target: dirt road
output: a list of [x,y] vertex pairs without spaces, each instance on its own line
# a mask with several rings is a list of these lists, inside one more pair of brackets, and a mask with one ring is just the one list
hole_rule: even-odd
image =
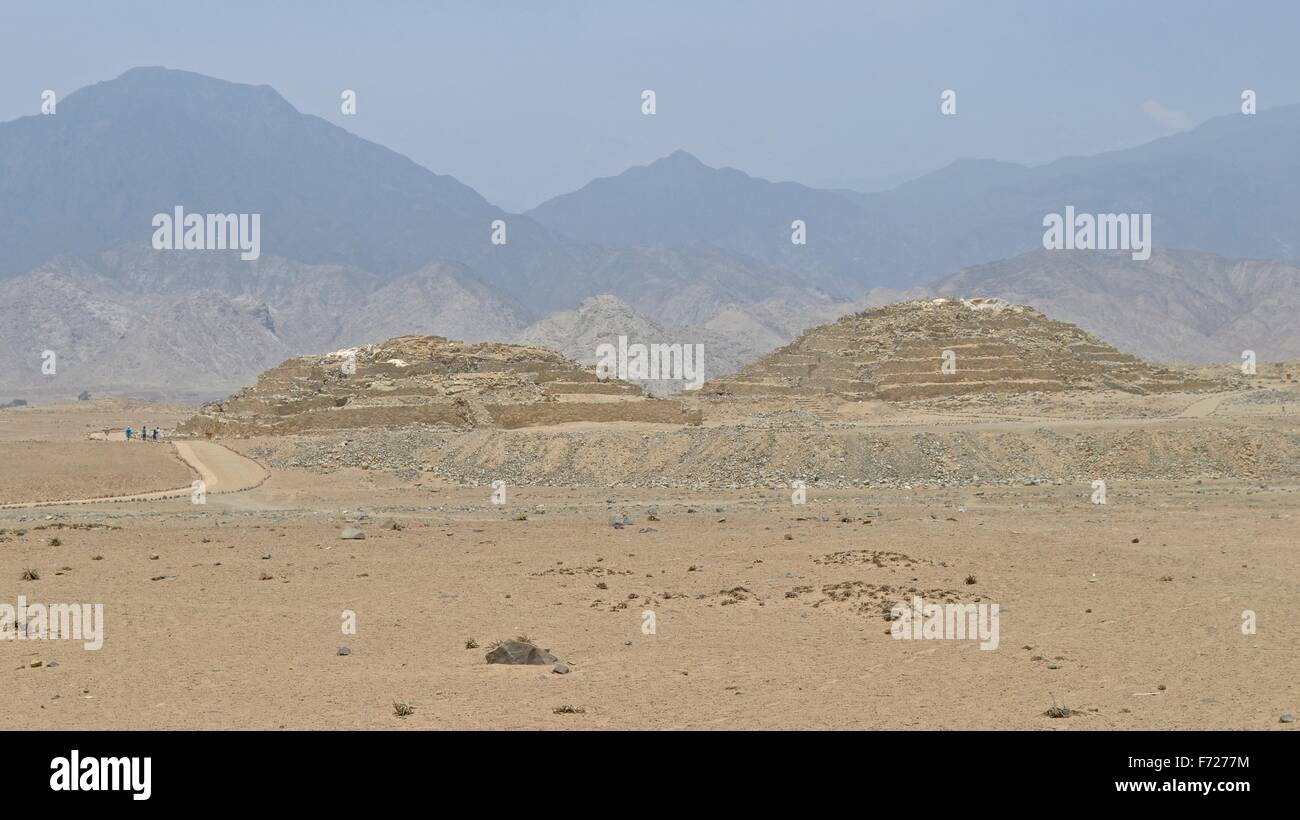
[[[179,458],[185,462],[205,484],[204,490],[209,494],[235,492],[257,487],[268,477],[268,473],[258,463],[219,444],[206,441],[169,441]],[[0,505],[0,509],[137,501],[147,501],[189,496],[193,490],[192,484],[173,489],[144,493],[105,497],[92,497],[52,501],[22,502]]]

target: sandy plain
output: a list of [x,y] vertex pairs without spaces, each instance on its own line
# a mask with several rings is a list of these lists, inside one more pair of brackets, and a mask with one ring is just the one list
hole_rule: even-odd
[[[648,728],[919,728],[923,729],[1292,728],[1279,719],[1300,709],[1300,577],[1296,538],[1300,482],[1283,478],[1111,482],[1106,505],[1093,504],[1086,483],[808,489],[805,505],[792,504],[789,489],[674,489],[511,486],[504,506],[491,503],[491,489],[425,478],[415,484],[380,470],[275,469],[246,459],[258,442],[216,442],[185,460],[172,442],[145,445],[88,438],[137,418],[180,419],[187,409],[96,403],[0,412],[0,453],[5,457],[4,504],[38,500],[71,461],[11,458],[18,448],[57,444],[76,463],[132,493],[184,489],[206,466],[228,481],[198,506],[188,496],[0,509],[0,603],[98,602],[104,604],[104,643],[96,652],[70,640],[0,640],[0,670],[9,699],[3,728]],[[884,610],[917,592],[929,599],[999,604],[999,648],[985,651],[973,640],[895,640]],[[491,641],[526,635],[571,667],[489,665],[483,658]],[[67,500],[109,495],[96,480],[61,484]],[[1256,415],[1251,422],[1293,437],[1293,418]],[[340,540],[345,525],[363,529],[365,540]],[[1055,703],[1072,711],[1062,719],[1043,714]],[[344,634],[345,613],[355,613],[356,634]],[[394,716],[397,701],[415,707],[408,717]],[[927,418],[895,418],[892,423],[928,425]],[[645,612],[654,612],[654,634],[644,632]]]

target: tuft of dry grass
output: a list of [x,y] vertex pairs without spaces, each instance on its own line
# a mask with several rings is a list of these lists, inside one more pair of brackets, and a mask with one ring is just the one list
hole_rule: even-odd
[[19,580],[28,581],[36,581],[40,579],[40,574],[38,570],[33,568],[27,568],[23,570]]
[[393,704],[393,710],[395,717],[404,718],[413,714],[415,707],[405,702],[395,702]]
[[1054,695],[1049,694],[1052,698],[1052,706],[1041,714],[1050,718],[1067,718],[1076,713],[1067,706],[1061,705],[1057,705]]
[[562,705],[553,709],[553,714],[585,714],[585,708],[568,705]]

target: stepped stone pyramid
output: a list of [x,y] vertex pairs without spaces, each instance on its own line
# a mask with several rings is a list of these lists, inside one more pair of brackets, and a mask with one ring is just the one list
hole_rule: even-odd
[[[1210,389],[1220,386],[1171,369],[1155,366],[1101,342],[1074,325],[1049,319],[1035,309],[995,299],[938,299],[911,301],[860,312],[805,332],[796,340],[737,373],[706,382],[701,394],[748,396],[833,396],[851,400],[875,399],[896,401],[947,397],[967,394],[1108,389],[1139,393]],[[954,372],[944,373],[945,350],[953,352]]]
[[463,429],[482,427],[512,428],[580,421],[637,421],[688,424],[700,424],[700,411],[686,411],[679,400],[648,399],[637,386],[615,380],[599,381],[594,371],[545,348],[492,343],[468,344],[435,336],[403,336],[379,344],[289,360],[261,374],[256,384],[226,399],[204,405],[200,413],[180,426],[182,432],[198,435],[249,436],[321,430],[430,424]]

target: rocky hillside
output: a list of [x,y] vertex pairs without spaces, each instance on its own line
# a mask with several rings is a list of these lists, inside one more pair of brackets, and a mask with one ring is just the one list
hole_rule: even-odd
[[1121,350],[1151,361],[1237,363],[1243,350],[1254,350],[1259,361],[1275,361],[1300,355],[1300,323],[1294,319],[1300,310],[1300,265],[1270,259],[1231,259],[1207,253],[1157,248],[1146,262],[1133,261],[1129,254],[1081,251],[1059,252],[1041,251],[964,270],[940,282],[935,289],[938,295],[957,296],[976,293],[1034,306],[1050,317],[1078,325]]
[[[603,344],[618,345],[620,336],[626,337],[628,344],[663,344],[702,345],[704,375],[730,372],[756,359],[772,347],[759,347],[768,340],[744,327],[730,333],[716,331],[707,326],[695,325],[667,328],[647,318],[613,295],[606,294],[584,300],[575,310],[559,312],[522,330],[513,341],[553,349],[585,365],[594,365],[599,361],[595,351]],[[689,386],[683,379],[664,378],[644,380],[628,378],[652,395],[670,395]],[[736,305],[727,311],[744,310]]]
[[[0,374],[0,392],[30,398],[72,398],[82,391],[145,398],[211,399],[253,382],[259,373],[294,355],[376,342],[408,333],[437,334],[475,342],[507,339],[525,324],[520,306],[494,292],[461,264],[435,261],[386,285],[367,272],[341,265],[309,265],[269,255],[250,263],[221,251],[168,254],[131,244],[88,258],[62,257],[22,276],[0,282],[0,351],[13,365]],[[41,373],[42,351],[56,353],[55,373]]]

